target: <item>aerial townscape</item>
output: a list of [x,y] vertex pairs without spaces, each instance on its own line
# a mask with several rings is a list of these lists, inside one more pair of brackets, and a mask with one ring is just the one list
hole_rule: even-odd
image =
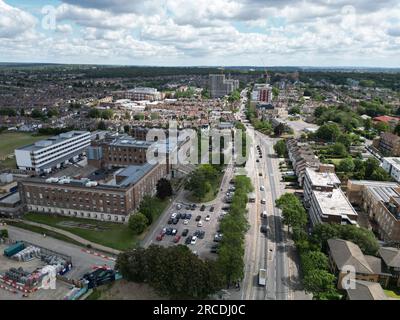
[[[384,57],[400,53],[399,28],[389,27],[388,36],[393,38],[392,47],[384,47],[383,41],[358,60],[332,59],[319,46],[314,60],[293,60],[300,42],[281,49],[283,54],[256,44],[267,36],[256,28],[271,28],[271,46],[286,46],[277,40],[276,27],[296,34],[296,21],[287,5],[249,0],[215,1],[223,9],[226,3],[233,5],[223,18],[219,18],[211,5],[208,13],[196,13],[196,3],[184,16],[176,1],[166,1],[173,16],[168,24],[178,24],[179,41],[162,28],[162,13],[157,29],[153,20],[139,22],[142,34],[139,40],[115,30],[119,24],[105,13],[113,13],[121,24],[129,24],[129,15],[145,18],[130,1],[101,1],[96,5],[88,1],[61,1],[60,8],[54,3],[57,21],[56,32],[34,24],[40,35],[12,34],[18,28],[11,21],[20,19],[18,29],[39,19],[40,5],[21,5],[21,1],[0,1],[0,62],[0,96],[0,300],[205,300],[218,302],[262,300],[399,300],[400,293],[400,60],[390,62]],[[196,22],[241,21],[235,35],[249,51],[249,57],[236,60],[227,56],[239,54],[215,23],[213,31],[190,20],[190,13]],[[359,27],[369,31],[368,15],[387,13],[387,7],[353,7],[355,12],[345,13],[330,3],[316,6],[356,17]],[[26,37],[36,37],[39,42],[47,40],[52,49],[45,52],[16,45]],[[148,60],[126,60],[119,41],[135,43],[128,50],[141,50]],[[262,24],[262,12],[286,16],[288,25]],[[178,41],[183,63],[163,56],[172,50],[168,41]],[[252,18],[246,18],[237,11],[244,5],[261,11]],[[244,24],[256,21],[252,42],[245,40]],[[353,39],[343,45],[338,39],[336,56],[353,49]],[[87,26],[86,35],[72,40],[69,36],[76,26]],[[101,36],[93,21],[83,22],[85,14],[102,18]],[[205,47],[200,50],[189,38],[194,29]],[[205,53],[207,45],[226,56],[226,61]],[[92,43],[91,37],[117,43],[110,52],[103,42]],[[78,51],[78,57],[58,55],[62,43],[62,50]],[[146,13],[158,1],[140,1]],[[397,16],[399,24],[400,7],[397,3],[387,17]],[[351,33],[352,21],[347,23],[336,36],[342,38],[347,27]],[[86,49],[76,47],[81,40],[86,41]],[[156,310],[169,314],[180,309]],[[300,12],[305,8],[299,3],[293,7]],[[156,42],[162,32],[164,40]]]

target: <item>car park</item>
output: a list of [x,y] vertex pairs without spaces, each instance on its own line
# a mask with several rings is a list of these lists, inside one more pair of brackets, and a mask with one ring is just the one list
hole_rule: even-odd
[[191,243],[190,241],[191,245],[195,245],[197,241],[197,237],[195,236],[194,235],[191,239]]
[[184,229],[182,233],[182,237],[183,235],[184,237],[188,235],[189,231],[188,229]]
[[203,226],[203,222],[200,220],[197,224],[198,227],[202,227]]
[[174,225],[178,224],[179,220],[180,219],[176,218],[174,220],[173,218],[173,223]]
[[195,221],[197,222],[201,221],[201,218],[203,218],[199,215],[197,216]]
[[210,215],[207,215],[205,219],[205,221],[210,221]]

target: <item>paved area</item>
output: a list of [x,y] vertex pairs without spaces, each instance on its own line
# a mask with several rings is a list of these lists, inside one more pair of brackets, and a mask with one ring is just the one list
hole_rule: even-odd
[[73,279],[80,279],[83,275],[85,273],[93,270],[93,266],[99,266],[106,265],[110,267],[114,266],[115,262],[89,253],[85,252],[83,248],[72,244],[48,237],[44,238],[42,235],[25,230],[10,226],[7,227],[10,239],[15,240],[23,240],[28,242],[66,255],[71,256],[73,265],[74,266],[72,270],[66,274],[67,277]]
[[303,132],[304,134],[304,129],[309,128],[314,129],[318,129],[319,127],[318,125],[305,122],[304,120],[300,119],[301,120],[292,121],[286,120],[287,124],[293,129],[295,137],[300,137]]

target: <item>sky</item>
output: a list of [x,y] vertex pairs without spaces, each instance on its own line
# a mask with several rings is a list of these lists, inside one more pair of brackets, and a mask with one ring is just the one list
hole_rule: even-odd
[[323,66],[400,67],[400,0],[394,0],[189,0],[0,0],[0,62],[38,62],[90,64],[185,66]]

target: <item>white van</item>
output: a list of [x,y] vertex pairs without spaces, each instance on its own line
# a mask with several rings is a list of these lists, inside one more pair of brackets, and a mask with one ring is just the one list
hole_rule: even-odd
[[263,218],[267,218],[267,211],[264,210],[261,214],[262,219]]

